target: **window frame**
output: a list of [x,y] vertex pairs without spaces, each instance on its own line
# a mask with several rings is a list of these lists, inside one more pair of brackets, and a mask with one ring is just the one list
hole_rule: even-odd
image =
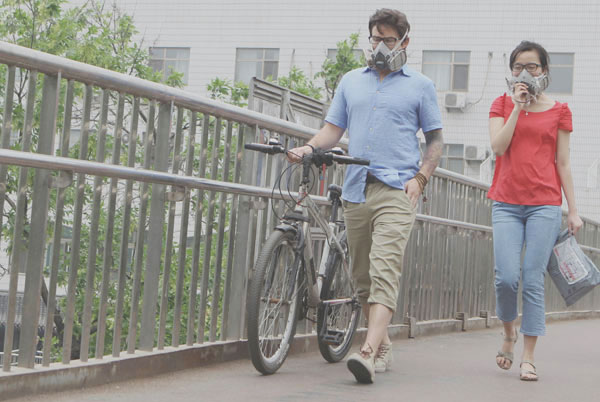
[[[461,143],[444,143],[438,167],[463,175],[465,175],[466,162],[465,155],[464,155],[467,144]],[[449,161],[462,161],[462,167],[461,171],[457,171],[449,168]],[[423,156],[425,152],[427,147],[426,142],[420,142],[420,150]],[[451,148],[456,149],[455,147],[460,147],[461,153],[460,155],[449,152]]]
[[[240,62],[247,63],[261,63],[261,76],[255,78],[263,79],[263,80],[269,77],[265,75],[265,65],[267,62],[272,63],[276,63],[275,76],[271,75],[273,80],[277,80],[279,72],[279,66],[280,48],[262,47],[236,47],[236,54],[234,70],[234,82],[242,81],[241,80],[238,75],[238,68]],[[240,59],[239,50],[251,50],[262,51],[262,59]],[[276,51],[276,57],[267,59],[267,51]]]
[[[573,95],[574,84],[575,62],[575,52],[548,52],[549,59],[550,83],[549,87],[546,90],[547,93],[562,95]],[[571,68],[570,82],[569,84],[570,88],[570,92],[559,91],[550,89],[553,81],[552,74],[553,69],[558,67],[559,68]],[[572,57],[572,64],[556,64],[552,63],[553,55],[568,55]]]
[[[421,72],[427,76],[424,71],[425,66],[450,66],[450,75],[448,85],[448,89],[439,89],[440,86],[436,83],[434,78],[429,77],[436,85],[436,90],[439,92],[460,92],[465,93],[469,91],[470,70],[471,60],[471,50],[422,50],[422,59]],[[465,89],[457,89],[454,87],[455,69],[456,66],[466,66],[466,85]],[[451,57],[449,62],[425,62],[425,53],[450,53]],[[468,62],[458,62],[454,59],[456,58],[456,53],[468,53]]]
[[[149,49],[149,58],[148,62],[150,67],[155,71],[161,71],[163,75],[161,82],[165,82],[169,75],[170,74],[166,67],[166,63],[169,61],[182,62],[180,61],[187,62],[187,71],[179,71],[175,69],[172,70],[183,74],[183,78],[182,80],[185,85],[187,85],[189,81],[189,73],[190,63],[191,47],[181,47],[159,46],[150,46]],[[167,50],[182,50],[187,51],[187,58],[175,57],[177,58],[171,58],[167,57]],[[153,62],[161,62],[162,66],[160,70],[154,68]],[[154,53],[157,50],[162,51],[162,57],[158,59]]]

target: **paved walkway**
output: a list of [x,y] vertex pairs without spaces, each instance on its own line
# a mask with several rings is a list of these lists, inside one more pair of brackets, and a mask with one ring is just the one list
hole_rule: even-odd
[[[374,385],[358,385],[344,364],[327,364],[317,353],[290,356],[279,372],[271,376],[259,376],[249,361],[240,361],[178,372],[171,374],[76,391],[33,397],[14,399],[15,402],[43,402],[117,401],[121,402],[254,401],[431,401],[574,402],[600,401],[600,319],[557,322],[548,325],[546,337],[539,339],[537,351],[537,363],[540,380],[536,383],[521,382],[518,378],[518,359],[509,371],[500,370],[495,363],[495,354],[501,343],[500,328],[398,341],[394,343],[394,365],[391,371],[377,376]],[[521,336],[516,347],[516,356],[520,356],[523,341]]]

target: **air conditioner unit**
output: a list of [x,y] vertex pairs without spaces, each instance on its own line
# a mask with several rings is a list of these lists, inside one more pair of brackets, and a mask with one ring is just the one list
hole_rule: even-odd
[[480,160],[483,158],[478,157],[478,150],[477,146],[469,145],[465,147],[464,154],[464,159],[467,160]]
[[466,93],[451,92],[447,92],[444,97],[444,105],[447,110],[459,111],[463,111],[466,106]]

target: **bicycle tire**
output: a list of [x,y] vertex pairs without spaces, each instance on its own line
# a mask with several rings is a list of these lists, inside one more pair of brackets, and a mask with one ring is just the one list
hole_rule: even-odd
[[[296,331],[297,319],[301,302],[300,279],[303,267],[295,250],[295,233],[276,230],[269,236],[258,257],[249,287],[247,303],[247,318],[248,346],[253,365],[261,373],[267,375],[275,373],[282,365],[287,356]],[[267,308],[275,303],[272,309]]]
[[[350,349],[360,318],[360,307],[350,303],[331,306],[327,308],[321,303],[317,311],[317,324],[318,344],[321,355],[329,362],[333,363],[338,362],[344,358]],[[329,300],[333,299],[353,297],[349,285],[352,280],[341,267],[342,257],[339,252],[332,250],[328,258],[326,269],[321,292],[321,300]],[[338,345],[333,345],[325,340],[321,335],[331,330],[336,331],[338,335],[342,334],[343,338],[342,342]],[[345,231],[340,237],[344,250],[347,250]],[[327,317],[325,317],[327,309]]]

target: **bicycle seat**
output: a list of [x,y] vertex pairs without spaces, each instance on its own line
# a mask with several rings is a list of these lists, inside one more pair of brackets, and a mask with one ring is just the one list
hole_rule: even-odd
[[338,185],[334,184],[328,185],[329,197],[330,200],[339,199],[342,193],[342,187]]

